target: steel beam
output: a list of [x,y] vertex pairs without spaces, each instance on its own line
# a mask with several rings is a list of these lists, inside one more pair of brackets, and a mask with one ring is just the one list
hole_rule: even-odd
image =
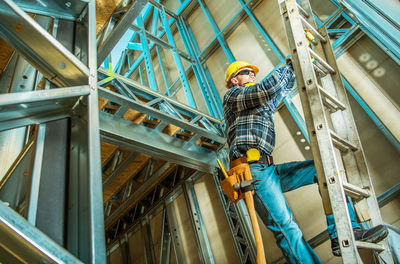
[[367,0],[341,0],[339,1],[350,10],[359,20],[362,28],[371,39],[379,46],[395,61],[400,65],[400,30],[399,26],[400,20],[397,16],[397,22],[394,17],[389,16],[380,10],[373,1]]
[[6,250],[16,257],[20,262],[33,263],[82,263],[82,262],[56,243],[51,240],[47,236],[27,222],[24,218],[8,207],[1,202],[0,203],[0,242],[2,246],[6,248]]
[[149,0],[137,0],[133,2],[133,3],[122,17],[118,22],[118,23],[109,34],[103,42],[99,44],[97,50],[98,50],[97,55],[97,66],[100,66],[101,64],[110,53],[111,51],[125,33],[130,26],[133,22],[140,14],[145,6]]
[[0,131],[7,129],[23,126],[34,123],[39,123],[46,120],[54,120],[55,116],[68,116],[71,109],[79,99],[81,96],[85,96],[89,94],[89,86],[78,86],[80,87],[64,88],[26,92],[20,92],[17,97],[14,93],[0,95]]
[[21,8],[25,11],[36,14],[40,14],[48,16],[55,17],[54,16],[61,19],[74,20],[80,16],[86,6],[86,3],[80,0],[70,0],[67,2],[62,2],[55,0],[38,1],[24,0],[15,0],[14,2]]
[[175,162],[179,164],[205,172],[212,172],[216,164],[215,159],[215,153],[202,147],[194,145],[188,146],[185,141],[179,139],[143,126],[131,122],[126,120],[116,120],[110,115],[102,112],[100,115],[100,129],[103,142],[104,141],[112,144],[117,145],[155,157],[165,160]]
[[89,69],[52,36],[27,14],[13,2],[10,0],[4,0],[0,2],[0,35],[32,64],[37,69],[44,74],[45,77],[60,87],[82,85],[87,84],[87,80],[89,75]]
[[132,100],[103,88],[100,88],[100,96],[120,105],[125,105],[130,108],[146,114],[154,118],[156,118],[169,124],[172,124],[180,127],[184,129],[195,133],[215,141],[221,144],[224,144],[226,139],[222,136],[213,131],[208,130],[199,126],[194,125],[182,118],[176,117],[168,113],[165,113],[146,104],[143,104],[134,100]]

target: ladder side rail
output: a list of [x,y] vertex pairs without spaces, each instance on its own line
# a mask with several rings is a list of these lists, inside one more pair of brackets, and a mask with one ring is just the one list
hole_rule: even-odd
[[[372,226],[383,224],[378,203],[366,161],[364,152],[361,143],[346,91],[342,81],[332,47],[328,42],[326,44],[321,43],[327,63],[335,70],[336,74],[330,75],[336,89],[334,96],[336,96],[347,108],[343,111],[338,111],[332,114],[330,118],[334,119],[340,114],[345,123],[343,127],[337,126],[336,125],[335,130],[341,137],[345,136],[351,143],[357,147],[357,150],[343,153],[343,161],[347,174],[347,179],[353,184],[368,190],[371,194],[370,196],[365,198],[360,201],[355,203],[355,207],[357,211],[360,220],[369,220]],[[386,263],[393,263],[393,259],[389,247],[388,240],[387,238],[378,243],[378,245],[382,246],[385,250],[375,253],[379,254],[379,258]],[[319,31],[324,36],[328,37],[327,29],[323,26]],[[340,135],[340,133],[345,133],[347,134]],[[333,123],[336,124],[335,119]]]
[[[369,174],[356,126],[347,96],[343,86],[336,61],[330,43],[325,44],[320,43],[324,57],[328,64],[335,70],[335,74],[329,74],[326,76],[321,78],[322,86],[347,107],[344,111],[338,111],[330,115],[334,132],[342,138],[349,141],[351,144],[356,146],[357,150],[352,151],[350,150],[341,152],[343,164],[346,172],[346,180],[350,183],[373,192],[372,184],[370,180]],[[361,221],[367,221],[371,219],[370,212],[370,208],[374,212],[379,209],[377,202],[374,196],[369,196],[372,198],[362,199],[355,202],[354,205],[358,216]],[[324,36],[328,35],[324,26],[320,30]],[[376,222],[379,222],[380,216],[375,213]]]
[[[344,117],[346,123],[344,127],[353,129],[347,129],[347,135],[341,135],[341,129],[337,127],[335,130],[341,137],[346,136],[349,141],[357,147],[357,150],[353,152],[344,153],[343,158],[347,172],[347,167],[351,167],[350,163],[353,158],[357,164],[361,180],[349,171],[348,170],[347,177],[350,183],[364,188],[368,188],[372,195],[366,199],[366,205],[370,210],[371,223],[373,226],[383,224],[379,211],[379,207],[366,161],[365,156],[357,130],[354,118],[350,106],[347,94],[343,84],[331,45],[326,45],[322,44],[327,61],[335,70],[337,74],[332,75],[332,80],[337,88],[336,91],[337,97],[346,107],[346,111],[339,111]],[[325,27],[320,29],[324,35],[328,35]],[[332,118],[335,118],[336,113],[332,114]]]
[[327,184],[324,170],[322,164],[321,155],[320,157],[318,142],[314,135],[313,137],[315,131],[312,117],[311,110],[308,106],[310,105],[309,100],[306,94],[305,82],[301,73],[302,72],[297,70],[300,69],[300,65],[298,57],[294,55],[297,54],[294,40],[295,39],[288,37],[292,35],[292,31],[287,14],[286,6],[283,0],[281,0],[280,6],[281,14],[283,19],[286,32],[287,39],[292,56],[292,63],[295,70],[297,86],[299,91],[300,98],[303,109],[304,115],[304,119],[306,124],[307,130],[310,140],[310,144],[314,160],[316,170],[318,177],[318,182],[320,189],[321,196],[323,197],[323,204],[326,214],[332,214],[332,210],[329,196],[327,188]]
[[[340,246],[344,262],[353,262],[362,263],[357,251],[354,237],[349,215],[347,208],[341,176],[342,172],[339,168],[327,122],[323,104],[317,86],[317,79],[312,64],[310,55],[308,50],[307,41],[304,34],[304,30],[296,4],[295,0],[285,0],[287,11],[286,16],[289,16],[289,21],[284,17],[285,28],[291,27],[291,32],[288,32],[289,45],[295,61],[295,69],[298,85],[301,91],[306,91],[300,93],[300,97],[308,97],[308,105],[303,105],[303,108],[311,108],[306,112],[311,113],[313,122],[308,122],[307,126],[310,134],[310,141],[314,141],[312,144],[314,157],[316,163],[322,161],[323,175],[319,174],[319,179],[325,177],[328,183],[329,196],[332,201],[336,201],[331,204],[333,211],[338,234],[341,239]],[[294,41],[290,39],[290,34],[293,35]],[[314,139],[316,137],[316,144]]]

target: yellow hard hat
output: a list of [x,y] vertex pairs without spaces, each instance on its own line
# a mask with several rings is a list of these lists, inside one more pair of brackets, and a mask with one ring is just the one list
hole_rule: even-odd
[[247,68],[248,67],[253,69],[256,75],[259,71],[258,67],[255,66],[243,61],[235,61],[229,66],[226,72],[225,83],[226,88],[230,90],[231,86],[230,80],[232,77],[234,73],[243,68]]

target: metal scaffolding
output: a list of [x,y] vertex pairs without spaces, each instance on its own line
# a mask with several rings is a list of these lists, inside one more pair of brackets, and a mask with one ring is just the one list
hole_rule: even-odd
[[[223,27],[219,26],[204,0],[179,0],[173,9],[163,1],[149,0],[122,1],[110,15],[104,26],[96,32],[95,0],[62,2],[51,0],[39,1],[35,5],[30,1],[0,0],[0,36],[17,51],[9,60],[0,80],[0,159],[4,160],[0,173],[0,214],[0,243],[8,245],[7,262],[92,263],[107,263],[114,251],[119,250],[123,263],[130,263],[132,256],[128,241],[139,233],[146,263],[184,263],[186,258],[179,223],[173,205],[179,196],[184,198],[199,258],[202,263],[216,263],[199,204],[199,198],[194,187],[197,180],[204,175],[212,176],[237,256],[241,263],[255,263],[256,251],[249,218],[243,203],[234,204],[229,201],[219,186],[220,181],[216,168],[216,156],[225,161],[226,145],[221,97],[206,63],[217,50],[222,50],[227,64],[236,60],[227,40],[242,21],[249,20],[256,29],[258,37],[267,44],[269,57],[276,68],[284,63],[287,55],[282,52],[252,11],[263,1],[257,0],[235,0],[238,12]],[[326,26],[330,37],[335,40],[333,46],[336,58],[340,56],[365,34],[378,43],[393,60],[399,61],[398,48],[390,36],[394,28],[365,22],[369,11],[357,8],[358,1],[331,2],[337,9],[323,22],[314,14],[317,24]],[[205,47],[200,48],[188,21],[194,10],[201,10],[211,30],[212,37]],[[396,149],[400,151],[400,142],[345,80],[344,86],[371,118]],[[284,102],[303,136],[309,142],[304,120],[290,98],[298,94],[295,89]],[[397,184],[377,199],[384,204],[397,197],[400,189]],[[325,231],[309,241],[315,247],[328,239]],[[161,216],[159,229],[153,231],[151,222]],[[156,244],[152,237],[153,232],[161,232],[161,241]],[[383,19],[379,11],[373,19]],[[376,11],[378,7],[368,6]]]

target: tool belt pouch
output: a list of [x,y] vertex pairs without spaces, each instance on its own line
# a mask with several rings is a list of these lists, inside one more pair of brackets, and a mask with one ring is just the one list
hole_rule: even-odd
[[[228,177],[222,181],[220,185],[228,197],[232,202],[236,203],[241,199],[245,198],[245,194],[239,190],[235,190],[234,185],[237,184],[245,180],[251,180],[252,178],[248,163],[242,163],[232,168],[228,171]],[[252,194],[254,194],[254,191],[252,191]]]

